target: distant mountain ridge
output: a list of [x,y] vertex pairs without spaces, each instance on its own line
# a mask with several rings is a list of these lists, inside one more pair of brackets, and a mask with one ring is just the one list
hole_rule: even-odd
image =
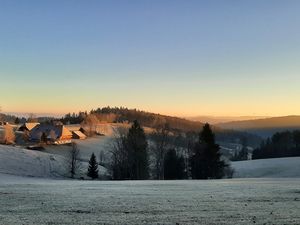
[[194,117],[189,117],[185,118],[194,121],[199,121],[205,123],[215,124],[224,123],[235,121],[242,121],[258,119],[261,119],[270,118],[266,116],[196,116]]
[[215,125],[224,129],[230,129],[250,132],[251,133],[257,134],[264,137],[268,137],[272,135],[276,132],[287,130],[291,130],[300,129],[300,116],[298,115],[292,115],[288,116],[276,117],[262,119],[258,119],[241,121],[235,121],[224,123],[219,123]]

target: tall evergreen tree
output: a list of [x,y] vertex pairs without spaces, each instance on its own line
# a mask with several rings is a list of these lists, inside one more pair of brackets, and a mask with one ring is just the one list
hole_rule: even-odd
[[166,154],[164,160],[164,179],[170,180],[175,179],[181,179],[185,178],[185,165],[184,158],[181,156],[180,158],[177,154],[175,149],[170,149]]
[[127,151],[128,155],[129,175],[129,179],[148,179],[149,175],[149,170],[148,153],[147,149],[148,145],[145,133],[143,129],[140,125],[137,120],[135,120],[131,128],[129,129],[125,143],[125,147]]
[[98,177],[98,164],[96,160],[96,157],[94,153],[92,153],[91,158],[90,156],[88,171],[87,175],[93,179],[99,178]]
[[170,180],[173,179],[177,179],[177,170],[178,160],[176,152],[173,148],[166,153],[164,161],[164,179]]
[[220,147],[215,142],[215,138],[214,134],[211,129],[209,124],[205,124],[202,131],[199,135],[199,139],[197,143],[196,143],[194,147],[193,152],[191,159],[191,167],[192,177],[195,179],[217,179],[221,178],[225,175],[224,173],[225,169],[228,165],[221,159]]

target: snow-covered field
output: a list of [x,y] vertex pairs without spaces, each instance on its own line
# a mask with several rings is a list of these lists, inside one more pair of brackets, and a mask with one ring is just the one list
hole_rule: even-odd
[[0,148],[0,173],[3,173],[23,176],[46,177],[51,177],[64,176],[66,173],[65,167],[64,165],[66,160],[62,157],[58,155],[49,154],[37,151],[26,150],[21,148],[1,145]]
[[0,174],[0,224],[40,224],[66,224],[70,225],[77,224],[88,225],[99,224],[163,224],[244,224],[300,224],[300,179],[281,179],[277,178],[267,179],[241,179],[206,181],[96,181],[74,181],[50,180],[35,178],[21,178]]
[[293,177],[300,177],[300,157],[290,157],[288,158],[282,158],[268,159],[254,160],[246,161],[232,162],[232,166],[235,171],[234,177],[239,178],[251,178],[270,177],[268,178],[275,177],[286,177],[284,178]]
[[[0,145],[0,173],[15,175],[23,176],[38,177],[44,177],[59,178],[69,176],[67,167],[68,163],[66,158],[58,154],[51,154],[44,152],[39,151],[27,150],[22,148],[9,146]],[[85,162],[81,162],[81,175],[78,176],[84,176],[86,173],[88,164]],[[99,167],[99,173],[102,175],[106,173],[106,169],[102,167]]]
[[[79,150],[80,148],[80,156],[81,160],[88,162],[92,153],[94,153],[99,160],[100,153],[103,152],[108,158],[108,153],[110,150],[110,142],[112,138],[113,137],[100,136],[96,136],[96,137],[85,139],[87,140],[75,140],[73,141],[77,143]],[[71,147],[66,145],[56,145],[58,146],[52,145],[50,145],[45,147],[45,152],[64,156],[67,154]]]
[[[300,224],[300,158],[290,158],[259,160],[236,162],[232,164],[236,172],[236,176],[265,178],[198,181],[194,180],[180,181],[92,181],[64,180],[65,166],[64,150],[54,149],[52,153],[27,150],[20,148],[0,145],[0,224],[6,225],[15,224],[70,224],[167,224],[277,224]],[[92,146],[85,152],[86,158],[98,144],[99,140],[91,139],[81,143]],[[100,167],[100,172],[105,172],[105,168]],[[83,147],[79,142],[79,147]]]

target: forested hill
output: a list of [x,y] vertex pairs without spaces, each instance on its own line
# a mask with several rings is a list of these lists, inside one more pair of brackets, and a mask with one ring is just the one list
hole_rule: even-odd
[[[148,112],[143,111],[135,109],[130,109],[122,107],[104,107],[93,110],[89,113],[96,115],[99,121],[108,122],[117,122],[122,123],[126,122],[131,123],[135,120],[138,120],[141,125],[147,127],[156,128],[162,126],[167,123],[172,131],[186,132],[199,132],[205,124],[197,121],[191,121],[186,119],[164,115]],[[212,128],[216,134],[217,140],[227,142],[239,142],[240,139],[247,138],[249,146],[257,146],[261,143],[261,139],[255,135],[253,135],[243,132],[223,129],[213,126]],[[88,114],[87,112],[81,112],[78,114],[67,114],[62,120],[63,123],[81,123]]]
[[200,122],[196,122],[181,118],[164,115],[147,112],[135,109],[121,108],[116,107],[114,108],[107,107],[103,108],[99,108],[96,110],[92,110],[92,113],[97,113],[100,117],[109,114],[114,115],[114,122],[128,122],[130,123],[137,119],[142,126],[155,128],[167,123],[172,129],[184,131],[193,131],[200,130],[204,124]]

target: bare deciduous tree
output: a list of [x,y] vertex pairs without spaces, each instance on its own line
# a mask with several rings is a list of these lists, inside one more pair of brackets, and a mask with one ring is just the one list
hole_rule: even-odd
[[121,128],[114,129],[114,137],[112,141],[110,143],[110,147],[112,156],[111,167],[112,177],[115,179],[122,179],[122,177],[125,177],[129,167],[128,162],[128,153],[125,148],[124,144],[128,130],[125,128],[119,127]]
[[170,130],[168,124],[164,124],[163,126],[157,128],[151,135],[151,140],[152,144],[151,149],[153,153],[155,166],[154,171],[156,177],[154,178],[159,179],[164,179],[164,157],[170,146]]
[[103,122],[112,123],[117,119],[117,115],[113,113],[100,113],[96,115],[98,116],[97,117],[99,121]]
[[80,151],[76,143],[74,142],[72,142],[72,147],[68,153],[67,159],[68,173],[70,173],[71,178],[75,178],[74,177],[78,172],[80,170],[81,164],[79,159],[80,155]]
[[103,150],[101,150],[99,154],[99,163],[100,165],[104,165],[105,161],[105,154]]
[[6,125],[4,125],[4,132],[2,142],[5,144],[14,144],[15,142],[15,134],[12,126],[8,124]]
[[27,122],[29,122],[33,123],[38,122],[38,119],[37,119],[35,114],[31,113],[30,113],[28,117]]
[[87,128],[86,132],[87,131],[86,135],[89,136],[93,136],[95,133],[97,129],[98,119],[95,114],[89,114],[89,115],[85,117],[84,121],[82,123],[83,126]]

